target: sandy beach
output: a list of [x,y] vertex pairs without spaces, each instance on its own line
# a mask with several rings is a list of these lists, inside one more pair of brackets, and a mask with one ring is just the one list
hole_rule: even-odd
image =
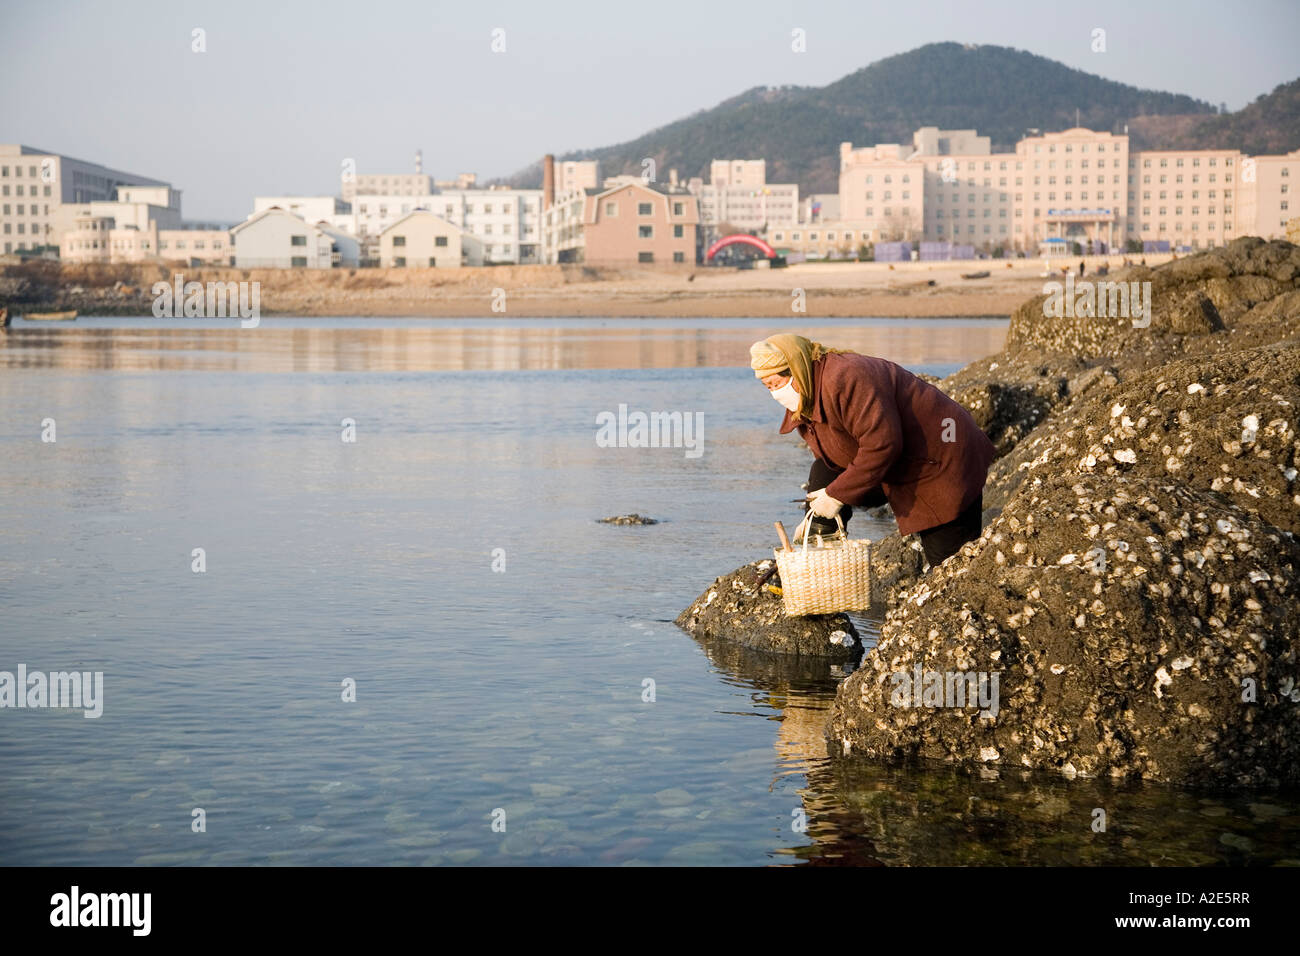
[[[151,314],[153,284],[181,273],[186,281],[259,282],[262,314],[313,316],[540,317],[851,317],[1007,317],[1019,303],[1043,291],[1045,265],[1041,258],[952,262],[869,263],[849,262],[798,263],[785,268],[745,270],[701,266],[679,269],[585,266],[506,266],[456,269],[378,269],[294,270],[211,268],[186,269],[178,265],[60,266],[49,262],[4,266],[0,278],[0,302],[7,301],[11,311],[77,309],[84,314]],[[1123,256],[1084,259],[1087,275],[1103,264],[1118,269]],[[988,270],[988,278],[965,280],[961,274]],[[1148,265],[1158,265],[1169,257],[1148,256]],[[1080,260],[1071,258],[1067,264],[1076,269]],[[1063,261],[1052,266],[1058,277]]]

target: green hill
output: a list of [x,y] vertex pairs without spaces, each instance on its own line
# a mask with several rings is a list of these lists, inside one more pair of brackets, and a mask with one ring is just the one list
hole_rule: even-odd
[[[1194,140],[1186,145],[1218,145],[1195,137],[1242,137],[1252,143],[1283,143],[1300,135],[1295,119],[1296,87],[1293,83],[1236,114],[1218,115],[1211,104],[1183,95],[1141,89],[1095,76],[1028,52],[997,46],[936,43],[878,61],[824,87],[756,88],[622,144],[565,153],[557,159],[599,158],[604,175],[641,173],[643,158],[654,158],[662,179],[671,167],[684,177],[708,176],[708,163],[715,158],[766,158],[769,181],[799,183],[803,192],[835,192],[838,188],[838,147],[845,140],[860,146],[891,142],[908,143],[917,127],[972,128],[991,138],[994,149],[1009,149],[1030,128],[1058,131],[1078,125],[1120,133],[1128,122],[1145,117],[1177,117],[1181,122],[1160,135]],[[540,186],[540,161],[507,180],[514,185]],[[1134,146],[1148,145],[1135,133]]]

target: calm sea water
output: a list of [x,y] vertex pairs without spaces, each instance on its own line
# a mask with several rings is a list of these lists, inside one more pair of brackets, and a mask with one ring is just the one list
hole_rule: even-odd
[[[0,864],[280,864],[1265,863],[1300,858],[1300,800],[1292,793],[1235,797],[1039,777],[983,779],[940,768],[885,767],[828,757],[822,732],[841,672],[696,641],[670,622],[715,576],[771,552],[773,519],[791,523],[808,460],[796,440],[776,434],[780,411],[747,370],[747,344],[775,329],[751,320],[529,320],[525,321],[265,320],[259,330],[123,319],[79,320],[75,327],[12,329],[0,341],[0,669],[103,671],[103,716],[88,720],[77,710],[0,709]],[[1000,347],[1006,323],[820,319],[801,332],[940,375]],[[703,413],[702,449],[597,447],[596,415],[619,409]],[[650,528],[603,526],[596,518],[636,511],[662,520]],[[854,534],[877,538],[892,526],[855,517]],[[1092,831],[1095,807],[1107,809],[1107,832]],[[355,442],[343,442],[344,418],[355,422]],[[57,442],[40,440],[53,418]],[[859,619],[870,640],[879,622]],[[191,569],[201,547],[207,570]]]

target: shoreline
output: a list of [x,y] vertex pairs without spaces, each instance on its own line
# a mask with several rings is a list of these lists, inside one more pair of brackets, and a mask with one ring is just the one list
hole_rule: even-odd
[[[37,261],[0,266],[0,300],[12,313],[74,309],[85,315],[152,317],[152,285],[182,275],[185,282],[257,282],[260,314],[267,317],[510,318],[736,318],[804,320],[822,318],[942,318],[1007,319],[1022,302],[1038,294],[1063,266],[1076,269],[1078,260],[1057,260],[1048,274],[1040,259],[888,263],[831,262],[799,263],[777,270],[741,270],[698,266],[677,269],[585,266],[503,266],[455,269],[380,269],[284,270],[207,267],[187,269],[177,264],[70,265]],[[1088,276],[1101,264],[1117,270],[1123,256],[1084,257]],[[990,276],[969,281],[960,276],[968,270],[988,271]]]

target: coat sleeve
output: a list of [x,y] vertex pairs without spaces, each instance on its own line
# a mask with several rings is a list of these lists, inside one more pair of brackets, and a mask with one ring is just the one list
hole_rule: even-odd
[[857,503],[870,491],[878,486],[904,450],[903,430],[891,383],[878,381],[866,375],[852,373],[837,382],[832,403],[839,417],[839,427],[853,436],[859,446],[853,461],[826,489],[827,493],[838,500],[851,505]]

